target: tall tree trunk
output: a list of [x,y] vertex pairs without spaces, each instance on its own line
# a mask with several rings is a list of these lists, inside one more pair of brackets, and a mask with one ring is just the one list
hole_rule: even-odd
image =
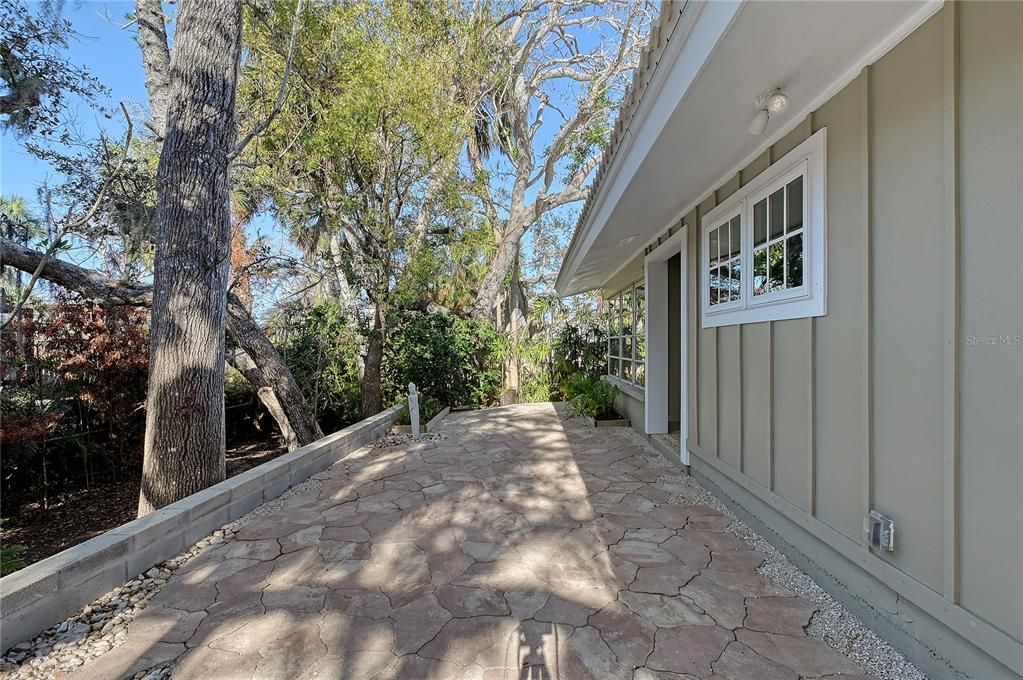
[[[314,415],[286,364],[236,295],[228,294],[228,330],[248,361],[238,356],[237,351],[228,356],[228,361],[246,377],[278,424],[290,450],[309,443],[323,436]],[[152,291],[150,287],[112,280],[102,274],[56,258],[49,258],[40,274],[42,278],[104,305],[126,305],[152,307]],[[25,247],[11,240],[0,237],[0,264],[10,266],[20,272],[34,272],[42,261],[43,253]],[[305,424],[292,427],[291,420]]]
[[137,39],[142,55],[146,87],[149,97],[152,129],[158,139],[163,139],[169,101],[170,79],[171,72],[170,67],[171,58],[167,38],[165,19],[161,0],[136,0],[135,14],[137,25]]
[[362,416],[366,418],[383,411],[382,401],[381,372],[383,353],[386,337],[385,311],[382,304],[376,303],[374,326],[369,334],[367,350],[365,358],[362,388]]
[[225,479],[225,412],[224,405],[226,301],[230,256],[228,157],[235,141],[235,96],[239,65],[242,11],[238,0],[184,0],[180,7],[171,66],[170,98],[163,146],[157,173],[157,199],[155,213],[155,257],[149,379],[143,470],[139,509],[141,516]]
[[499,304],[502,292],[506,287],[515,268],[521,238],[533,222],[521,216],[513,216],[499,242],[497,250],[491,259],[486,274],[478,289],[477,295],[469,311],[470,315],[477,320],[491,318],[495,306]]
[[526,310],[526,305],[519,278],[519,255],[520,247],[516,245],[511,271],[511,280],[506,291],[506,325],[497,329],[506,333],[510,340],[510,350],[505,358],[504,375],[504,392],[501,399],[503,405],[515,404],[519,402],[520,384],[520,368],[519,345],[521,338],[521,325],[525,318]]
[[233,340],[244,352],[248,361],[240,364],[245,365],[252,363],[249,373],[235,365],[256,389],[262,401],[280,425],[289,450],[312,442],[323,437],[323,433],[294,378],[276,350],[240,300],[229,292],[227,305],[228,319],[227,327]]

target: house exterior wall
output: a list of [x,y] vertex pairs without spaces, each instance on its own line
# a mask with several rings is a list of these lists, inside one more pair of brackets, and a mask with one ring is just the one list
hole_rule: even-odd
[[[714,190],[682,223],[690,225],[687,261],[689,438],[693,472],[720,486],[810,563],[824,565],[850,588],[855,607],[872,625],[889,630],[906,653],[936,677],[954,677],[944,661],[977,678],[1023,675],[1023,347],[1019,341],[1023,328],[1023,40],[1023,2],[949,4],[730,181]],[[700,325],[700,217],[820,128],[827,128],[828,313],[820,317],[702,329]],[[894,518],[898,548],[890,554],[866,548],[861,521],[870,508]]]

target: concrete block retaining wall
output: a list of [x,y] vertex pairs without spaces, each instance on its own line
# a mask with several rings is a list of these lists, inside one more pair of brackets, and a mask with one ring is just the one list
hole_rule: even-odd
[[147,516],[125,524],[0,579],[0,651],[6,650],[70,616],[87,604],[156,564],[180,554],[200,539],[330,466],[345,456],[385,434],[396,419],[400,407],[395,406],[376,415],[158,510]]

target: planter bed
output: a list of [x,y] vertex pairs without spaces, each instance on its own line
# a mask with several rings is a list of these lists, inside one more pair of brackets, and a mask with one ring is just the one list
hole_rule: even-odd
[[631,420],[626,418],[604,419],[598,419],[591,417],[587,417],[586,419],[590,425],[597,428],[612,427],[631,427]]
[[177,555],[206,535],[280,495],[290,487],[329,467],[352,452],[371,443],[386,432],[398,415],[397,407],[391,407],[378,414],[244,472],[15,572],[0,579],[0,650],[6,650],[69,616],[85,604],[148,570],[154,565]]

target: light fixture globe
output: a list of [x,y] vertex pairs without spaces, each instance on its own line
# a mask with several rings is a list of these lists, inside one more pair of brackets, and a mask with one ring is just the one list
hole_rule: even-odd
[[754,98],[754,106],[758,110],[749,127],[749,132],[754,135],[761,135],[766,129],[771,115],[783,113],[789,107],[789,98],[779,89],[764,90]]
[[772,94],[768,99],[766,107],[771,114],[779,114],[785,111],[789,105],[789,98],[783,93],[779,91]]

